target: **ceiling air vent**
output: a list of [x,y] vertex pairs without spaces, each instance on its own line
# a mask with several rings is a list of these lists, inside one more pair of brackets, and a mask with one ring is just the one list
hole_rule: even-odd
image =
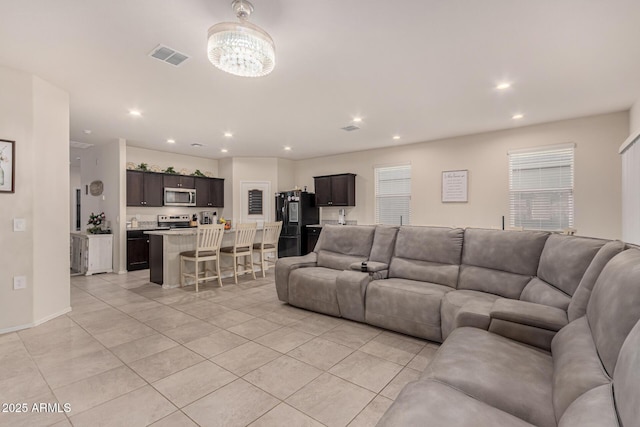
[[163,45],[157,45],[148,55],[163,62],[165,62],[175,66],[179,66],[181,64],[189,58],[188,56],[173,49]]
[[361,129],[357,126],[353,125],[350,125],[340,128],[345,131],[349,132]]
[[90,147],[94,145],[89,143],[85,143],[74,141],[70,141],[70,147],[74,148],[85,149]]

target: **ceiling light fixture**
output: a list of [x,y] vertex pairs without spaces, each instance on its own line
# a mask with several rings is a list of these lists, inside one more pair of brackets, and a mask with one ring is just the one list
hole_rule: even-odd
[[166,142],[170,144],[174,144],[175,142],[175,140],[173,139],[167,139],[167,140]]
[[292,149],[293,148],[289,146],[285,146],[284,149],[286,151],[291,151]]
[[525,116],[522,114],[516,114],[512,116],[512,119],[517,120],[521,119]]
[[511,83],[505,82],[503,83],[501,83],[496,86],[496,89],[500,90],[504,90],[509,88],[511,87]]
[[399,135],[395,135],[394,137],[393,135],[393,140],[399,140],[400,138],[400,136]]
[[223,148],[222,150],[221,148],[221,152],[223,153],[227,153],[228,151],[228,150]]
[[198,143],[192,143],[191,146],[195,148],[198,148],[203,146],[202,144]]
[[225,137],[229,138],[233,137],[233,134],[230,132],[225,132],[224,135]]
[[129,113],[130,115],[135,116],[140,116],[143,114],[140,111],[136,110],[130,110]]
[[360,117],[354,117],[352,121],[356,123],[358,123],[362,122],[362,118]]
[[213,65],[225,72],[242,77],[258,77],[268,75],[275,68],[275,46],[273,40],[268,33],[252,23],[248,22],[248,18],[254,9],[252,4],[245,0],[234,0],[231,6],[240,22],[225,22],[214,25],[208,30],[208,58]]

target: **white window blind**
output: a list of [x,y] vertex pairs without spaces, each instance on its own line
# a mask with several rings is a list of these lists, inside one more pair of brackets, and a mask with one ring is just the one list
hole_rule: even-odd
[[526,150],[521,150],[509,152],[510,223],[511,227],[522,227],[526,229],[558,231],[573,227],[574,221],[574,144],[569,144],[561,146]]
[[411,208],[411,165],[401,165],[403,166],[381,167],[375,167],[375,187],[376,203],[375,220],[377,224],[399,225],[403,224],[405,225],[410,224]]

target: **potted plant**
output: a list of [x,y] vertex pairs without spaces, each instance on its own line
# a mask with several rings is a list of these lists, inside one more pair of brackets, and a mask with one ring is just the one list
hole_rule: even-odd
[[173,166],[169,166],[171,167],[167,167],[164,171],[164,173],[169,174],[177,174]]
[[92,226],[86,229],[89,234],[106,234],[110,233],[110,230],[102,230],[102,226],[106,221],[106,217],[103,211],[98,214],[94,214],[93,211],[90,215],[87,225],[91,225]]
[[138,170],[143,171],[148,171],[148,164],[146,163],[140,163],[137,167]]
[[197,169],[190,175],[200,177],[205,177],[207,176],[198,169]]

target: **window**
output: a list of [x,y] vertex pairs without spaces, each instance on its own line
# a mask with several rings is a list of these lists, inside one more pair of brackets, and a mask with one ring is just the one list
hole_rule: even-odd
[[375,190],[376,202],[375,221],[377,224],[400,225],[405,225],[410,224],[411,208],[411,165],[401,165],[403,166],[383,167],[375,167]]
[[568,228],[573,228],[574,218],[574,143],[566,145],[514,151],[509,151],[510,226],[515,227],[522,227],[526,229],[558,231]]

